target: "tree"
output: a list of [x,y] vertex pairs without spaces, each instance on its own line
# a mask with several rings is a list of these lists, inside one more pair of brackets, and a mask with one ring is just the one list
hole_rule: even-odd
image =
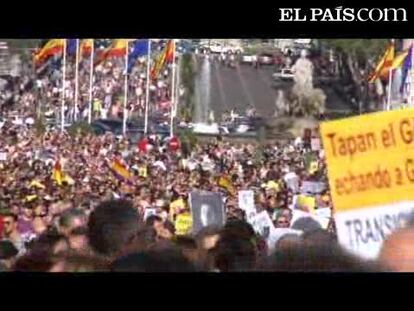
[[[370,100],[368,89],[369,87],[367,79],[369,74],[374,70],[375,66],[379,59],[383,54],[390,40],[384,39],[324,39],[320,42],[323,47],[333,49],[336,57],[336,64],[339,71],[339,75],[342,81],[340,89],[344,90],[348,89],[347,94],[351,97],[348,99],[354,99],[356,103],[361,102],[366,105],[368,104]],[[346,87],[343,86],[345,82]]]

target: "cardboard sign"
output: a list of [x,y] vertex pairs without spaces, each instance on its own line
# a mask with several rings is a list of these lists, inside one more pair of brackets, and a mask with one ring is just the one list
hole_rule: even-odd
[[268,240],[271,234],[271,231],[275,229],[272,221],[267,211],[262,211],[250,219],[250,223],[255,231],[262,237],[267,240]]
[[311,196],[304,195],[300,195],[297,197],[296,206],[300,209],[302,209],[307,211],[311,213],[313,213],[315,209],[316,205],[316,201],[315,197]]
[[254,198],[254,192],[251,190],[244,190],[238,192],[238,200],[239,208],[245,211],[246,213],[247,214],[253,211],[256,211],[255,207]]
[[190,205],[193,223],[193,234],[197,234],[201,229],[208,226],[213,225],[220,227],[224,226],[225,222],[225,212],[222,197],[220,193],[204,191],[194,191],[190,193],[189,198]]
[[394,111],[374,113],[345,119],[322,123],[321,131],[328,168],[328,174],[333,203],[336,211],[335,218],[339,241],[343,247],[364,258],[371,259],[377,258],[384,239],[395,230],[403,226],[406,220],[414,210],[414,109],[405,109]]
[[177,216],[175,222],[175,234],[178,235],[186,235],[190,233],[192,228],[192,218],[191,214],[187,213],[184,213]]
[[319,151],[321,150],[321,146],[320,139],[318,138],[312,138],[311,141],[311,150],[314,151]]
[[327,187],[327,185],[323,182],[314,182],[304,181],[302,184],[301,188],[301,192],[303,193],[318,194],[322,193]]

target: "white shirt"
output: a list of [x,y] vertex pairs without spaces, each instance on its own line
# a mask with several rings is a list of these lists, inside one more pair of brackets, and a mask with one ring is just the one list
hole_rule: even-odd
[[165,171],[167,170],[167,169],[165,165],[162,161],[156,161],[154,164],[154,166],[158,167]]

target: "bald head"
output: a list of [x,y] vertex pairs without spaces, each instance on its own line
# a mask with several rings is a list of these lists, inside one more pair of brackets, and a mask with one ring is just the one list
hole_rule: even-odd
[[384,243],[380,254],[379,261],[386,267],[393,271],[400,272],[414,272],[414,227],[409,228],[401,229],[390,236]]

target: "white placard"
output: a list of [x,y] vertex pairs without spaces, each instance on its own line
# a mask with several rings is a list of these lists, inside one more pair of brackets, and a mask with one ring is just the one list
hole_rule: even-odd
[[0,152],[0,161],[6,161],[7,159],[7,153],[5,152]]
[[314,151],[320,151],[321,149],[321,143],[319,138],[312,138],[311,141],[311,150]]
[[376,259],[380,252],[384,240],[392,233],[396,230],[405,226],[407,222],[414,213],[414,202],[403,202],[382,206],[380,206],[339,213],[335,214],[335,219],[339,243],[347,250],[356,255],[366,259]]
[[271,234],[271,231],[275,229],[272,221],[267,211],[262,211],[250,219],[250,223],[255,231],[261,236],[267,240]]
[[239,208],[245,211],[247,213],[246,214],[256,210],[255,208],[254,197],[254,192],[251,190],[244,190],[238,192],[238,198]]
[[303,193],[318,194],[322,193],[327,187],[326,183],[322,182],[316,182],[304,181],[302,184],[301,188],[301,192]]

